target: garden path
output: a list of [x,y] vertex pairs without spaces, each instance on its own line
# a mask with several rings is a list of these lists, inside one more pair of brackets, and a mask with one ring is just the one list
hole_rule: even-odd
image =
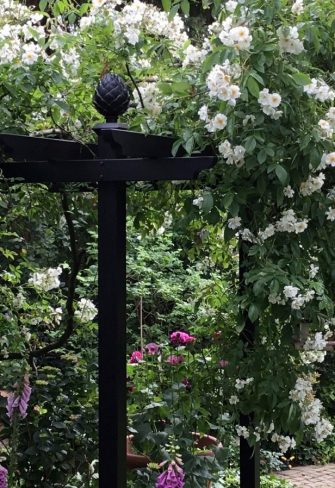
[[290,470],[285,471],[279,474],[276,473],[276,476],[291,482],[296,488],[335,488],[335,463],[326,465],[306,466],[296,467]]

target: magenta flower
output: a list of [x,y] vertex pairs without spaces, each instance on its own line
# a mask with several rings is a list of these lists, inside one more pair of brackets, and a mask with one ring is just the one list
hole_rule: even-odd
[[224,368],[228,366],[229,365],[229,361],[225,360],[220,360],[219,359],[218,364],[220,368]]
[[[27,411],[28,405],[32,390],[30,386],[28,377],[25,377],[23,385],[23,389],[21,394],[19,395],[16,393],[12,393],[8,396],[7,401],[6,410],[7,408],[7,416],[12,420],[14,413],[15,409],[18,409],[20,414],[21,418],[25,418],[27,415]],[[1,488],[1,484],[0,487]]]
[[8,473],[7,469],[0,465],[0,488],[8,488],[8,478],[7,480]]
[[145,347],[146,350],[149,355],[157,355],[159,353],[160,349],[159,345],[155,343],[148,343]]
[[179,331],[175,331],[177,332],[173,332],[170,336],[170,339],[171,343],[178,345],[184,345],[190,343],[192,343],[197,339],[193,336],[192,336],[185,332]]
[[137,363],[143,359],[143,355],[142,355],[141,351],[134,351],[131,355],[130,359],[130,363],[135,364],[133,363]]
[[191,381],[187,378],[184,378],[181,382],[185,387],[188,391],[192,389],[192,385]]
[[180,363],[184,362],[184,356],[182,355],[171,355],[167,357],[167,362],[172,365],[180,364]]
[[176,464],[173,460],[169,465],[166,471],[165,471],[159,475],[156,481],[156,488],[183,488],[185,483],[184,482],[184,473],[183,469]]

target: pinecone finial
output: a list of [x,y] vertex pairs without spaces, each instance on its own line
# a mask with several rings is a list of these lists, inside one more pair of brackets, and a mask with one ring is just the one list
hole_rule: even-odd
[[105,116],[107,122],[116,122],[118,117],[128,109],[130,98],[129,90],[123,79],[117,74],[108,73],[103,76],[99,82],[93,97],[93,104],[99,113]]

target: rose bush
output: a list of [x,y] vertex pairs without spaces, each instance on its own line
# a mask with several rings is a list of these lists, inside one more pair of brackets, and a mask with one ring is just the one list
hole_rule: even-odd
[[[220,359],[229,360],[229,373],[222,394],[235,432],[253,444],[270,437],[282,452],[291,449],[300,441],[306,427],[319,442],[333,431],[315,391],[317,363],[323,360],[325,343],[334,331],[334,290],[335,258],[332,246],[335,219],[334,150],[334,13],[331,0],[279,1],[243,0],[211,4],[213,19],[193,36],[191,20],[176,13],[179,6],[164,2],[165,11],[140,1],[98,0],[73,8],[69,2],[52,2],[56,17],[45,11],[48,3],[40,2],[41,13],[14,1],[6,0],[0,8],[0,115],[0,130],[40,134],[57,133],[87,142],[92,138],[90,128],[99,119],[87,95],[92,92],[100,73],[110,68],[123,75],[133,90],[133,107],[124,117],[134,130],[174,135],[173,155],[181,148],[189,154],[205,150],[215,153],[219,160],[214,169],[204,175],[198,189],[183,196],[175,182],[150,196],[142,192],[130,192],[129,208],[138,226],[144,229],[160,226],[165,218],[160,208],[170,200],[170,214],[195,241],[187,248],[191,259],[199,253],[199,248],[208,246],[214,261],[218,258],[221,239],[235,247],[239,235],[241,264],[244,270],[243,292],[238,297],[240,314],[236,314],[235,329],[230,331],[229,355]],[[21,336],[12,332],[12,317],[2,317],[6,333],[2,341],[3,353],[25,349]],[[53,322],[59,319],[59,300],[33,301],[40,317],[47,310]],[[4,281],[19,287],[22,266],[28,283],[25,261],[21,261],[18,267],[2,274]],[[247,317],[255,326],[255,341],[251,348],[240,340]],[[293,344],[301,323],[310,323],[310,334],[300,351]],[[60,261],[41,269],[31,268],[33,283],[46,283],[46,269],[57,269]],[[10,312],[17,307],[7,285],[3,290]],[[240,413],[252,416],[252,422],[247,429],[239,425]],[[216,230],[216,239],[206,239],[209,225]],[[238,296],[238,279],[234,278],[232,294]],[[144,211],[144,203],[148,202],[158,210]],[[182,2],[183,11],[188,13],[189,2]],[[6,266],[12,257],[5,250]]]

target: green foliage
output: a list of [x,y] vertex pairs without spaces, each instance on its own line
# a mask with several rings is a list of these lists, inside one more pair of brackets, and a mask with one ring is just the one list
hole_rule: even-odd
[[[274,476],[270,475],[261,476],[261,480],[260,487],[263,488],[293,488],[293,485],[289,482],[279,479]],[[226,470],[224,477],[224,481],[221,482],[214,485],[215,488],[239,488],[239,477],[236,470]]]
[[[191,155],[206,151],[219,157],[216,166],[185,191],[185,183],[154,184],[141,183],[129,188],[128,330],[131,348],[140,348],[139,327],[141,309],[145,342],[158,341],[166,358],[171,349],[167,334],[176,329],[189,331],[198,338],[187,353],[187,360],[174,370],[164,360],[160,365],[150,357],[128,370],[135,387],[128,408],[136,445],[159,461],[176,455],[168,451],[169,434],[183,451],[188,480],[217,478],[228,453],[219,451],[214,461],[193,456],[190,435],[193,429],[231,439],[242,413],[253,417],[247,436],[251,445],[272,435],[294,435],[299,443],[302,439],[302,402],[294,401],[291,392],[298,378],[315,384],[319,367],[305,360],[293,343],[302,323],[311,323],[311,335],[334,326],[335,256],[333,241],[334,163],[323,165],[323,155],[333,152],[333,134],[323,134],[319,124],[332,104],[331,96],[324,101],[305,90],[314,78],[326,83],[330,92],[334,87],[334,12],[332,0],[306,0],[303,12],[294,13],[289,2],[253,0],[237,5],[233,14],[219,1],[164,1],[165,14],[150,4],[139,4],[135,16],[130,2],[116,6],[111,2],[76,2],[69,0],[40,0],[41,18],[15,1],[0,8],[0,131],[78,139],[85,144],[93,140],[92,126],[101,119],[91,104],[91,95],[101,73],[111,69],[123,75],[133,91],[131,107],[124,119],[133,130],[174,136],[173,155],[182,150]],[[2,180],[0,204],[1,318],[1,386],[10,390],[29,368],[34,390],[29,420],[22,424],[17,469],[32,487],[45,482],[46,470],[52,474],[51,486],[95,486],[96,324],[91,320],[83,324],[76,314],[82,297],[96,300],[96,194],[79,193],[65,201],[65,196],[47,193],[44,186],[27,187]],[[235,84],[236,99],[209,93],[209,75],[216,66],[234,66],[226,79]],[[62,265],[61,286],[51,291],[37,290],[29,281],[34,272]],[[246,26],[252,38],[247,46],[231,46],[230,16],[234,27]],[[318,389],[325,406],[333,416],[333,377]],[[263,109],[260,96],[264,89],[277,96],[280,112]],[[282,38],[295,26],[302,49],[288,51]],[[148,471],[131,474],[136,486],[151,484],[157,473]],[[237,162],[226,157],[221,144],[226,140],[244,156]],[[241,340],[247,321],[255,325],[255,339],[252,345]],[[315,191],[303,191],[309,178],[320,178],[324,171],[324,183]],[[35,357],[34,352],[60,340],[61,344],[49,354]],[[218,113],[227,116],[227,125],[218,128],[210,125]],[[321,449],[321,459],[332,459],[333,451],[327,443]],[[297,301],[285,296],[286,287],[297,289]],[[180,13],[186,14],[191,36],[186,33]],[[206,105],[209,116],[199,119],[199,110]],[[237,275],[238,243],[242,276]],[[183,382],[186,376],[192,384],[191,395]],[[276,480],[268,480],[264,486],[280,486]],[[62,319],[56,318],[56,308],[63,308]],[[292,228],[287,221],[293,211],[295,220]],[[235,384],[250,379],[240,390]],[[310,265],[320,268],[313,277]],[[144,108],[139,100],[138,90],[143,94]],[[208,33],[206,25],[216,21]],[[218,361],[229,361],[219,369]]]

